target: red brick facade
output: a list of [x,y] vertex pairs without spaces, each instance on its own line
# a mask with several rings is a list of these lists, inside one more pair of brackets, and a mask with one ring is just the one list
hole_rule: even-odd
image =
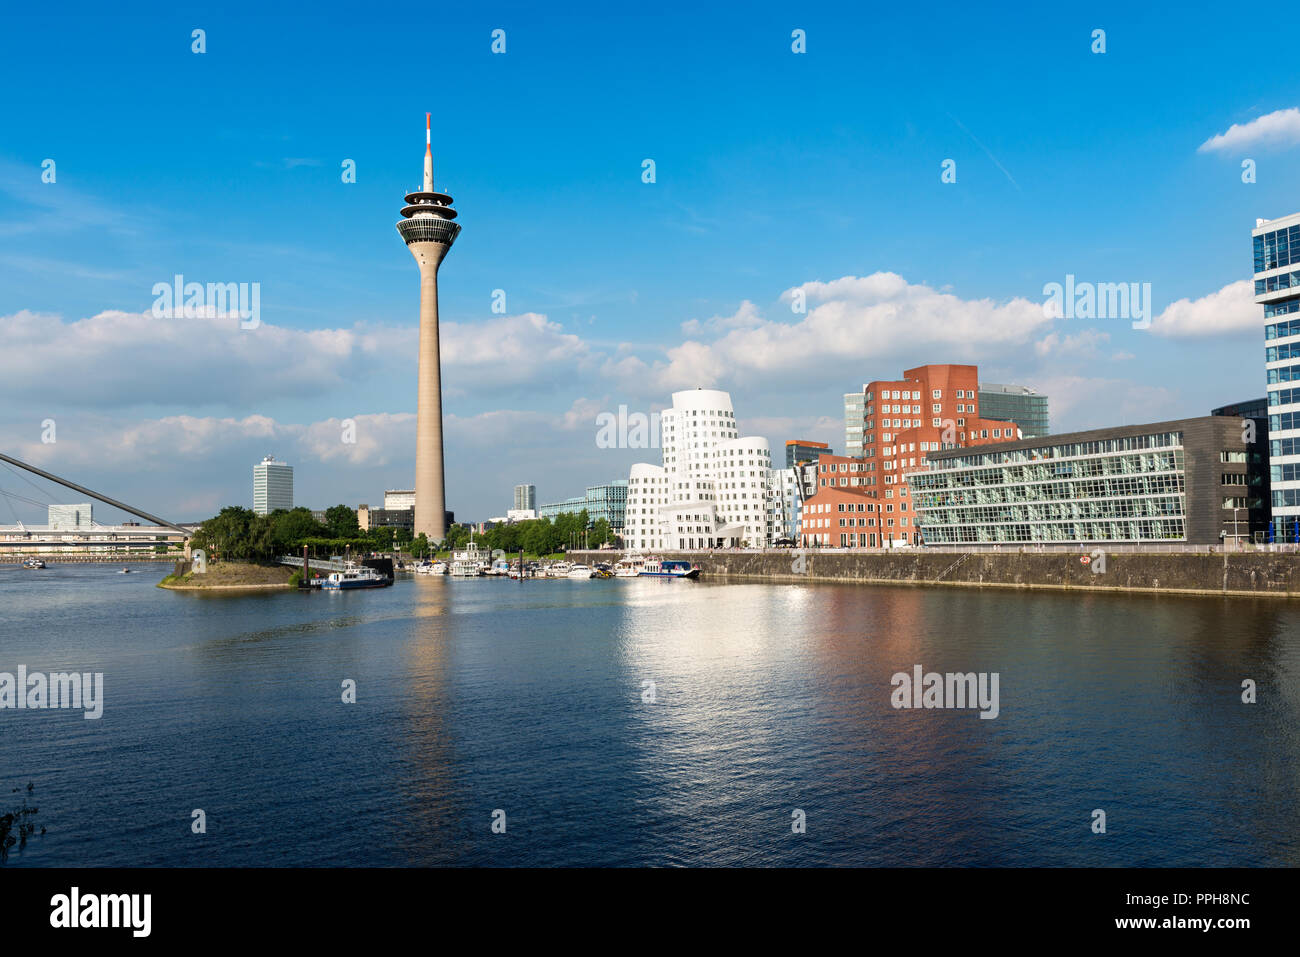
[[[978,417],[978,367],[971,365],[928,365],[904,371],[903,380],[871,382],[864,387],[863,457],[820,456],[816,494],[804,503],[799,530],[800,545],[841,546],[840,533],[845,535],[846,547],[883,547],[888,539],[918,545],[921,539],[907,481],[908,473],[924,469],[927,451],[1008,441],[1020,437],[1014,423]],[[877,520],[866,526],[867,538],[850,541],[847,511],[841,516],[839,507],[848,503],[841,493],[855,494],[873,500],[875,515],[865,511],[859,516]],[[852,535],[865,530],[855,523]],[[840,517],[846,520],[842,529],[837,521]]]

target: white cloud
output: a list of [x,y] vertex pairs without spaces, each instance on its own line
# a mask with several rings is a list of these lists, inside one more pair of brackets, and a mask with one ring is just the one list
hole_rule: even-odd
[[1100,346],[1109,341],[1110,334],[1094,329],[1087,329],[1075,334],[1063,334],[1053,331],[1033,345],[1035,353],[1040,358],[1056,357],[1060,358],[1070,356],[1078,358],[1094,358],[1100,354]]
[[[351,328],[295,329],[264,322],[255,329],[242,329],[237,318],[157,318],[148,313],[108,311],[75,322],[26,310],[0,317],[0,342],[24,358],[0,375],[0,402],[30,401],[32,395],[45,395],[51,373],[59,374],[59,401],[97,408],[138,405],[160,396],[174,396],[190,409],[216,400],[255,408],[275,400],[335,396],[345,384],[364,389],[377,380],[414,379],[418,342],[417,327],[355,323]],[[441,348],[447,395],[553,387],[572,382],[575,375],[598,368],[601,357],[576,335],[564,333],[559,325],[532,314],[497,317],[483,323],[441,323]]]
[[1292,107],[1267,114],[1243,124],[1233,124],[1229,129],[1210,138],[1198,147],[1198,152],[1233,151],[1259,146],[1288,146],[1300,143],[1300,108]]
[[696,333],[720,332],[722,336],[709,342],[691,339],[667,351],[667,359],[652,366],[653,382],[661,392],[694,387],[763,382],[768,388],[780,388],[784,382],[798,381],[815,367],[822,376],[860,377],[865,362],[875,366],[894,356],[906,361],[919,354],[932,354],[936,362],[972,360],[987,350],[1023,342],[1051,322],[1040,303],[1017,297],[1002,303],[990,299],[966,300],[921,284],[911,284],[895,273],[879,272],[865,277],[846,277],[829,282],[810,282],[785,291],[780,299],[792,305],[800,293],[810,310],[785,323],[760,317],[752,304],[744,301],[735,315],[692,325]]
[[1155,335],[1170,338],[1206,337],[1249,333],[1258,334],[1263,324],[1263,308],[1254,302],[1253,283],[1249,280],[1239,280],[1203,297],[1193,300],[1184,298],[1171,303],[1152,321],[1150,332]]

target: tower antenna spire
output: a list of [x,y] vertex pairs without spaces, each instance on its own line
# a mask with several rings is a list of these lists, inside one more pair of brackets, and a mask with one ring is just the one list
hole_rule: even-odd
[[431,113],[426,113],[426,154],[424,164],[424,177],[423,188],[425,192],[433,192],[433,169],[431,149]]

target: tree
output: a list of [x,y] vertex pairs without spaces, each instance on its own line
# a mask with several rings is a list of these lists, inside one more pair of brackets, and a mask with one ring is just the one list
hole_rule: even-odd
[[325,514],[325,524],[331,536],[338,538],[355,537],[359,531],[359,525],[356,511],[342,503],[326,509]]
[[611,541],[613,537],[612,529],[609,522],[606,518],[602,517],[595,522],[591,529],[588,540],[589,544],[594,547],[598,547]]

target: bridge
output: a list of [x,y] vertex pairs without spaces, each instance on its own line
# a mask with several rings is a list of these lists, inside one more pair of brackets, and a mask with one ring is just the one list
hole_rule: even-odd
[[[0,452],[0,462],[17,467],[150,522],[155,527],[123,526],[109,529],[99,534],[93,534],[94,542],[68,541],[65,536],[50,534],[62,530],[41,526],[34,526],[30,529],[17,525],[18,537],[10,537],[9,541],[16,541],[25,546],[42,546],[48,543],[51,547],[87,547],[109,543],[139,546],[165,544],[167,539],[178,539],[187,545],[195,530],[168,521]],[[86,535],[92,529],[68,529],[69,536]],[[41,540],[30,542],[36,535],[41,535]]]

